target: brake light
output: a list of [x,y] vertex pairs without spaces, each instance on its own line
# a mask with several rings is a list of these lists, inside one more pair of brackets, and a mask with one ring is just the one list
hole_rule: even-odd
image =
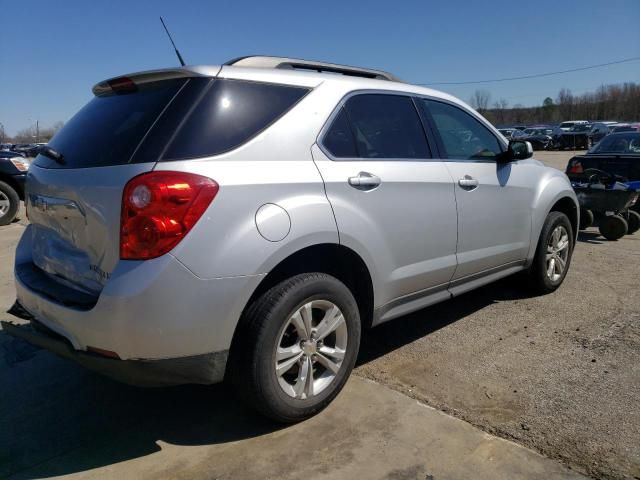
[[577,160],[572,162],[569,168],[567,173],[578,174],[580,174],[584,172],[583,167],[580,161]]
[[144,260],[158,257],[172,250],[186,235],[200,218],[217,194],[219,187],[215,181],[206,177],[189,173],[156,171],[140,175],[130,180],[124,188],[122,204],[120,240],[120,258],[128,260]]
[[113,91],[117,93],[131,93],[137,91],[137,87],[135,83],[130,78],[126,77],[120,77],[115,79],[110,80],[107,82]]

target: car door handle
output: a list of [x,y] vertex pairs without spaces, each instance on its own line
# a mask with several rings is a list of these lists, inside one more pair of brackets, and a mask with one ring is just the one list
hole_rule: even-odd
[[377,187],[381,184],[381,179],[377,176],[367,172],[360,172],[357,176],[353,176],[348,178],[348,183],[355,188],[362,190],[371,190]]
[[466,189],[473,189],[477,188],[479,184],[478,180],[467,175],[465,175],[465,177],[459,179],[458,182],[460,186]]

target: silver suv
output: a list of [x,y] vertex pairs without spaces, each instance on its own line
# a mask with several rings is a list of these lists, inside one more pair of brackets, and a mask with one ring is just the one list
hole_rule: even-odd
[[578,203],[565,174],[532,159],[531,144],[507,140],[473,109],[447,94],[403,83],[385,72],[285,58],[245,57],[220,66],[187,67],[137,73],[101,82],[93,88],[94,98],[68,122],[35,160],[28,173],[26,202],[30,222],[17,247],[15,269],[17,300],[12,312],[31,321],[28,328],[4,322],[7,332],[125,382],[146,385],[219,382],[227,378],[245,401],[272,418],[285,422],[299,421],[323,409],[341,390],[356,362],[362,330],[458,295],[519,271],[539,293],[553,292],[562,282],[569,267],[578,224]]

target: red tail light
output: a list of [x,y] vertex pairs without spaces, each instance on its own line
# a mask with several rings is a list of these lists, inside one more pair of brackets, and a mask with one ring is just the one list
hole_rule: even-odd
[[197,222],[217,194],[219,187],[217,183],[211,179],[203,176],[181,172],[170,172],[158,171],[140,175],[129,181],[125,187],[123,195],[121,218],[120,247],[120,258],[130,260],[144,260],[158,257],[170,251],[178,244]]
[[567,173],[578,174],[583,173],[583,167],[581,163],[581,162],[576,160],[572,162],[569,168]]
[[119,94],[122,93],[131,93],[137,91],[137,87],[135,83],[130,78],[126,77],[122,77],[110,80],[107,82],[113,91]]

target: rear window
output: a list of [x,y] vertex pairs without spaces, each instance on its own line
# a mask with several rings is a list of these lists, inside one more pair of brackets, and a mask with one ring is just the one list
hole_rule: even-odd
[[50,142],[49,146],[64,156],[63,165],[39,154],[35,164],[47,168],[79,168],[109,166],[163,160],[174,160],[216,155],[234,149],[249,140],[276,121],[309,91],[305,88],[245,81],[201,78],[164,81],[141,85],[137,92],[96,97],[78,112]]
[[62,165],[40,154],[34,162],[40,166],[48,168],[79,168],[109,166],[129,163],[134,152],[159,115],[180,89],[186,80],[181,79],[142,85],[138,92],[95,97],[76,114],[54,137],[48,145],[65,157]]
[[632,154],[636,155],[640,154],[640,134],[636,133],[630,133],[626,134],[612,134],[603,138],[599,143],[590,150],[590,153],[599,154],[609,153],[624,154]]
[[307,88],[245,81],[220,79],[214,80],[202,99],[186,120],[164,153],[162,160],[173,160],[216,155],[233,149],[248,141],[273,123],[291,108],[309,91]]

